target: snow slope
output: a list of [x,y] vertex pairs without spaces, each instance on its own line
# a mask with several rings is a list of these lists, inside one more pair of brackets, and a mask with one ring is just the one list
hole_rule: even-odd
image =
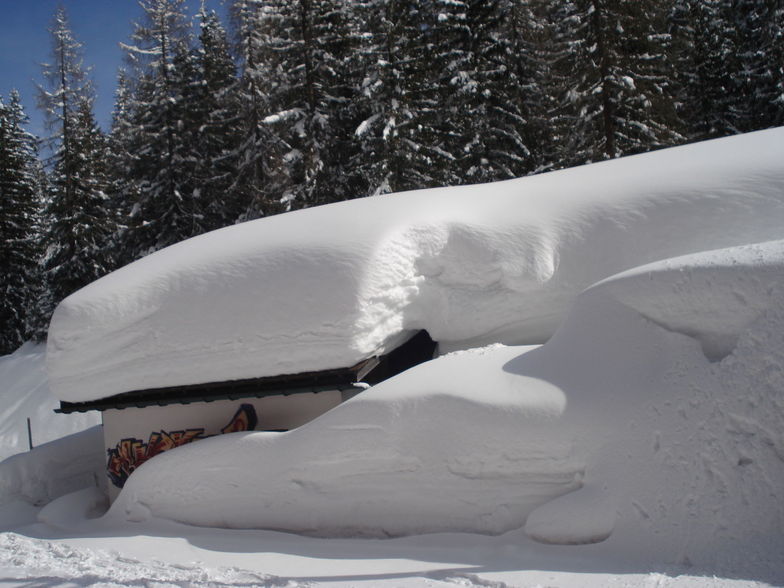
[[45,367],[45,347],[27,343],[11,355],[0,356],[0,430],[0,459],[29,450],[28,443],[27,418],[31,420],[32,439],[34,447],[85,429],[101,422],[98,413],[73,415],[64,415],[53,413],[60,403],[50,394]]
[[[548,542],[578,542],[607,529],[613,532],[603,549],[637,558],[655,553],[658,560],[710,563],[750,560],[780,566],[784,563],[784,436],[780,427],[784,414],[784,242],[776,241],[696,254],[644,266],[603,281],[581,294],[562,327],[538,354],[523,355],[506,368],[544,379],[562,388],[571,402],[562,425],[572,431],[588,463],[583,489],[545,504],[529,516],[525,529],[530,536]],[[580,514],[590,513],[589,524],[582,527]]]
[[258,433],[226,436],[166,455],[149,468],[137,470],[123,489],[114,510],[128,520],[144,520],[152,514],[197,525],[283,529],[324,536],[359,535],[380,537],[443,531],[501,532],[522,526],[529,511],[547,499],[578,488],[584,466],[574,455],[568,439],[554,431],[552,426],[565,407],[564,393],[552,385],[529,386],[527,379],[504,373],[503,366],[519,354],[518,348],[500,347],[451,355],[409,371],[362,394],[311,423],[287,433]]
[[[96,425],[101,422],[98,412],[70,415],[55,414],[54,409],[60,405],[49,390],[44,364],[45,358],[44,346],[27,343],[11,355],[0,357],[0,510],[24,517],[27,510],[26,504],[43,504],[94,482],[105,475],[102,432]],[[27,423],[30,418],[34,449],[29,452]]]
[[103,448],[103,433],[100,425],[36,447],[32,451],[14,455],[0,462],[0,508],[15,509],[21,503],[44,505],[57,498],[86,487],[98,486],[105,477],[106,459]]
[[495,342],[511,344],[541,343],[551,336],[579,292],[596,281],[644,263],[688,253],[784,237],[784,129],[774,129],[495,184],[431,190],[357,200],[263,219],[204,235],[158,252],[93,283],[62,302],[51,321],[47,357],[53,392],[64,401],[85,401],[137,389],[298,372],[347,365],[392,345],[409,332],[424,328],[447,350]]
[[157,456],[134,473],[106,517],[117,524],[162,517],[197,525],[280,529],[320,535],[394,535],[442,531],[502,533],[524,525],[526,534],[540,543],[561,545],[600,544],[583,547],[585,555],[644,562],[749,565],[784,574],[784,395],[784,240],[705,252],[654,263],[606,279],[581,294],[561,327],[547,344],[534,348],[496,346],[446,355],[379,384],[305,426],[287,433],[240,433],[210,439]]

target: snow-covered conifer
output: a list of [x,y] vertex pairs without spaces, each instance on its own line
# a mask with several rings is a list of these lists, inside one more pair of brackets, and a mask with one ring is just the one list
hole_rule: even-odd
[[61,147],[56,156],[55,166],[50,179],[49,200],[45,211],[46,227],[43,242],[45,248],[44,269],[53,304],[112,270],[115,265],[109,242],[115,231],[115,221],[108,199],[108,171],[106,167],[106,138],[96,124],[92,112],[92,100],[83,100],[76,114],[72,131],[71,154],[66,155]]
[[351,94],[350,69],[346,65],[350,57],[353,38],[350,34],[349,11],[337,0],[272,0],[264,3],[255,13],[256,28],[260,33],[261,49],[254,57],[255,75],[264,86],[269,108],[261,122],[269,128],[277,153],[270,166],[283,170],[284,174],[280,192],[271,196],[285,208],[299,208],[347,198],[354,194],[344,193],[343,179],[348,171],[350,130],[344,124]]
[[37,178],[36,139],[23,128],[27,120],[18,95],[14,90],[7,102],[0,98],[0,355],[12,352],[32,334],[30,326],[39,292],[40,279],[39,270],[38,223],[41,203]]
[[731,3],[727,0],[676,0],[671,11],[672,49],[670,58],[674,65],[674,79],[679,84],[678,109],[685,123],[685,131],[690,140],[701,140],[729,135],[738,132],[737,120],[738,106],[746,101],[732,90],[738,79],[732,74],[740,69],[736,34],[731,23],[730,14]]
[[784,123],[784,28],[784,5],[780,2],[771,2],[756,0],[738,0],[733,2],[728,14],[732,20],[730,28],[734,33],[733,37],[737,68],[733,73],[733,94],[738,102],[733,108],[737,127],[741,133],[772,127]]
[[182,117],[183,84],[190,83],[189,75],[181,70],[189,62],[190,28],[184,10],[184,0],[142,0],[143,19],[135,25],[131,44],[124,44],[130,69],[129,123],[121,136],[126,145],[123,151],[134,154],[123,182],[134,184],[129,191],[138,200],[124,203],[127,214],[124,247],[138,257],[202,232],[199,207],[189,186],[188,167],[182,158],[184,151],[181,140],[186,122]]
[[284,209],[280,202],[283,186],[284,173],[279,164],[279,154],[284,150],[263,121],[270,111],[268,91],[261,64],[261,53],[265,50],[264,33],[258,24],[265,4],[260,0],[233,0],[230,8],[233,30],[235,56],[240,68],[235,94],[238,123],[236,130],[238,145],[232,157],[235,169],[231,190],[240,205],[241,211],[236,220],[247,220],[277,213]]
[[[93,90],[81,58],[81,44],[74,39],[64,10],[61,6],[55,13],[52,29],[52,63],[43,66],[47,87],[40,87],[39,100],[52,133],[50,139],[54,150],[45,213],[45,227],[42,241],[45,251],[44,270],[51,303],[55,304],[73,292],[113,269],[113,263],[107,242],[115,230],[113,218],[107,206],[108,186],[105,137],[97,126],[93,116]],[[41,308],[44,315],[52,309]]]
[[455,157],[450,151],[441,123],[442,73],[436,74],[436,36],[437,12],[431,3],[411,0],[370,0],[364,5],[365,41],[362,51],[365,57],[366,69],[361,88],[365,116],[355,131],[361,145],[361,152],[357,166],[368,180],[370,193],[386,193],[448,184],[447,177],[452,173]]
[[559,57],[556,74],[562,82],[556,93],[559,101],[552,115],[563,130],[558,134],[563,138],[560,160],[563,164],[574,165],[654,149],[681,141],[675,110],[674,93],[667,57],[668,38],[666,29],[667,3],[654,0],[571,0],[564,2],[554,2],[550,17],[553,30],[553,53]]
[[122,67],[118,72],[114,108],[112,114],[111,128],[107,138],[107,166],[110,171],[108,188],[109,200],[108,204],[116,220],[116,230],[110,241],[109,247],[117,266],[125,265],[135,259],[135,252],[126,246],[128,226],[131,217],[128,213],[140,199],[138,183],[132,180],[132,172],[135,168],[138,153],[133,142],[136,137],[132,107],[133,99],[131,88],[131,79]]
[[240,194],[232,190],[237,164],[236,155],[239,147],[238,114],[239,110],[236,95],[236,68],[231,55],[227,34],[216,14],[202,9],[198,15],[200,31],[197,47],[195,51],[195,77],[185,89],[184,103],[190,104],[193,120],[189,122],[192,156],[195,163],[194,178],[204,218],[202,224],[207,231],[234,223],[244,211]]
[[435,23],[438,49],[434,73],[441,76],[442,105],[440,127],[450,152],[454,158],[450,178],[445,178],[450,184],[484,182],[520,176],[533,171],[539,164],[534,154],[533,137],[533,122],[537,106],[543,100],[539,83],[532,4],[497,0],[442,0],[434,4],[438,12]]

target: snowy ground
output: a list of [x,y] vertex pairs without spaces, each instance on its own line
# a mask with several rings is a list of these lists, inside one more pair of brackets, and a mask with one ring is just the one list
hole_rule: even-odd
[[[273,348],[276,335],[283,350],[263,365],[271,370],[286,352],[303,358],[323,338],[328,348],[317,361],[343,360],[417,326],[465,350],[449,353],[371,388],[301,428],[286,433],[246,432],[211,438],[158,455],[135,472],[110,510],[95,483],[103,458],[95,427],[0,462],[0,584],[32,586],[259,586],[760,586],[784,586],[784,189],[784,133],[781,129],[492,186],[459,188],[446,219],[441,211],[448,191],[423,193],[417,211],[427,223],[400,226],[413,195],[372,199],[257,223],[266,237],[259,243],[250,228],[226,231],[184,244],[88,288],[61,308],[50,360],[64,399],[94,398],[112,372],[122,376],[117,388],[139,384],[132,366],[159,351],[170,371],[149,372],[156,383],[183,376],[184,359],[173,352],[176,337],[192,336],[194,357],[213,350],[221,370],[252,365],[243,354]],[[287,312],[307,308],[298,318],[303,340],[280,338],[275,321],[268,340],[212,340],[188,318],[230,291],[229,310],[295,287]],[[7,381],[0,427],[19,421],[29,388],[46,405],[40,352],[29,347],[0,361]],[[392,226],[376,243],[373,231],[308,233],[307,255],[297,256],[297,235],[321,218],[348,228],[360,208],[371,227]],[[117,334],[109,317],[116,311],[130,357],[113,356],[118,349],[95,344]],[[339,287],[322,307],[303,304],[321,278]],[[529,195],[532,206],[522,217],[508,218],[503,207]],[[244,280],[252,295],[225,289],[226,281]],[[149,330],[152,324],[172,327],[171,340]],[[107,354],[112,357],[84,373],[85,389],[76,375]],[[239,248],[251,256],[226,264]],[[542,346],[511,345],[550,337]],[[329,338],[349,324],[348,339]],[[8,445],[24,450],[18,431]],[[264,260],[248,275],[247,259]]]
[[[717,566],[706,569],[684,565],[635,564],[591,552],[590,546],[552,548],[535,543],[518,531],[495,537],[467,534],[438,534],[383,540],[359,539],[317,539],[277,532],[207,529],[160,521],[124,526],[96,523],[80,525],[80,530],[57,528],[54,519],[49,524],[37,523],[0,534],[0,586],[342,586],[456,586],[593,588],[598,587],[724,587],[733,588],[781,585],[782,576],[749,562],[747,569]],[[73,515],[60,514],[74,524]],[[89,503],[89,497],[81,496],[82,505]]]

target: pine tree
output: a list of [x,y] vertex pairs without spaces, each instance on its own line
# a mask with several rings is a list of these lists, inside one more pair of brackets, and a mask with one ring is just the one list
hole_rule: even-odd
[[83,101],[73,121],[71,154],[59,149],[50,183],[50,200],[45,212],[47,224],[44,240],[46,251],[44,263],[46,278],[54,304],[115,268],[115,264],[109,242],[115,232],[115,223],[108,199],[108,180],[106,138],[96,124],[92,112],[92,101]]
[[767,78],[763,83],[763,88],[758,97],[757,104],[765,119],[765,126],[777,126],[784,125],[784,3],[779,1],[773,5],[769,22],[764,37],[764,54],[768,57],[766,71]]
[[532,8],[529,3],[507,2],[500,0],[440,0],[435,4],[439,11],[436,23],[438,34],[435,75],[441,72],[442,109],[439,124],[453,159],[450,176],[445,178],[450,184],[485,182],[521,176],[534,170],[538,165],[532,144],[535,133],[533,128],[534,104],[543,100],[538,85],[532,25]]
[[366,42],[362,49],[366,64],[366,73],[361,87],[365,117],[355,130],[361,149],[357,166],[368,180],[370,194],[378,194],[449,184],[455,157],[449,150],[443,128],[439,127],[442,92],[439,80],[441,75],[435,73],[436,30],[437,12],[431,3],[412,0],[367,0],[363,19],[366,24]]
[[195,179],[187,173],[192,167],[186,158],[187,150],[182,140],[189,133],[185,128],[188,121],[183,117],[185,86],[191,83],[191,73],[183,70],[191,67],[189,25],[183,9],[184,0],[142,0],[143,18],[135,27],[131,45],[125,44],[129,66],[127,118],[129,122],[118,137],[123,143],[122,152],[134,154],[125,169],[123,181],[131,185],[125,192],[138,200],[123,203],[127,213],[123,247],[134,257],[139,257],[202,232],[200,204],[193,189]]
[[686,132],[691,140],[702,140],[761,129],[782,124],[784,120],[784,11],[780,3],[756,0],[676,0],[670,19],[674,39],[672,60],[676,65],[677,81],[680,85],[679,108],[686,125]]
[[232,59],[226,32],[215,13],[206,11],[202,8],[198,15],[200,27],[199,42],[195,57],[196,75],[188,89],[188,95],[184,97],[185,102],[192,105],[192,123],[191,148],[196,165],[194,175],[204,217],[203,226],[207,231],[234,223],[244,212],[242,195],[232,190],[237,163],[236,156],[239,146],[237,129],[239,116],[236,95],[236,68]]
[[[44,67],[44,74],[50,89],[40,88],[39,101],[47,117],[49,128],[53,130],[52,142],[56,147],[49,186],[48,203],[45,211],[46,225],[43,241],[45,252],[44,267],[51,303],[56,304],[65,297],[113,269],[113,262],[106,243],[115,229],[113,219],[106,207],[108,185],[105,138],[96,125],[93,115],[93,92],[80,56],[81,45],[73,38],[64,9],[60,7],[56,12],[51,30],[53,42],[53,63]],[[52,309],[42,308],[44,314]]]
[[7,354],[13,351],[32,335],[31,323],[39,293],[40,281],[39,267],[38,224],[40,210],[39,189],[37,180],[36,139],[23,129],[27,120],[18,95],[14,90],[7,103],[0,97],[0,354]]
[[266,48],[264,31],[258,26],[264,7],[262,0],[234,0],[230,8],[234,33],[234,54],[240,66],[240,74],[234,97],[239,118],[237,128],[238,145],[232,157],[235,169],[231,192],[239,202],[242,210],[236,220],[248,220],[281,212],[286,208],[280,201],[285,185],[285,172],[280,164],[285,148],[264,122],[270,111],[269,96],[261,55]]
[[510,114],[518,123],[510,129],[521,129],[520,135],[514,134],[509,138],[512,145],[527,149],[524,160],[519,162],[527,174],[561,167],[561,149],[572,129],[558,124],[558,113],[559,93],[571,83],[570,79],[573,73],[558,67],[568,53],[568,44],[558,43],[554,37],[557,28],[549,20],[551,10],[548,0],[509,0],[506,6],[506,17],[503,22],[503,37],[509,40],[505,61],[509,82],[504,88],[512,97],[509,102],[517,106]]
[[118,72],[117,85],[115,92],[115,100],[110,131],[107,138],[107,167],[110,171],[108,190],[108,208],[116,222],[115,232],[109,242],[109,250],[117,268],[135,260],[136,252],[125,245],[130,241],[128,224],[135,216],[128,213],[141,198],[138,184],[133,178],[132,172],[135,168],[138,153],[133,142],[135,135],[135,128],[133,119],[131,81],[125,70],[121,68]]
[[740,69],[735,34],[730,17],[732,3],[728,0],[676,0],[670,15],[673,39],[671,60],[675,66],[674,78],[679,85],[678,102],[679,113],[685,124],[685,132],[690,140],[703,140],[738,133],[737,117],[738,105],[745,101],[735,93],[736,79],[733,73]]
[[668,71],[666,17],[669,13],[667,3],[654,0],[571,0],[566,2],[554,2],[550,18],[553,29],[554,54],[560,57],[556,74],[564,82],[557,90],[559,102],[553,114],[556,122],[560,127],[559,136],[565,139],[560,159],[568,166],[645,151],[681,142],[682,138],[677,131],[679,125],[674,108],[674,88],[671,82],[672,73]]
[[738,69],[733,72],[733,93],[738,99],[733,111],[739,132],[747,132],[775,126],[784,120],[784,96],[781,91],[784,85],[784,7],[781,2],[754,0],[735,0],[727,14],[732,20],[733,41]]
[[261,49],[255,57],[256,74],[263,84],[268,98],[268,112],[261,122],[269,128],[280,157],[274,164],[285,172],[283,189],[276,199],[288,208],[299,208],[347,198],[353,195],[343,180],[350,174],[347,164],[351,159],[351,130],[347,124],[351,94],[350,61],[352,42],[348,16],[350,12],[337,0],[269,0],[255,15],[257,29],[260,33]]

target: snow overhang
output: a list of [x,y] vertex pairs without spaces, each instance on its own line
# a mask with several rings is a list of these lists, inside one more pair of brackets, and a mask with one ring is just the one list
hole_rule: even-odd
[[436,345],[426,331],[420,331],[404,343],[386,354],[367,358],[349,367],[274,376],[138,390],[90,401],[74,402],[61,401],[60,406],[55,412],[62,413],[85,412],[93,410],[100,411],[133,407],[164,406],[174,404],[189,404],[197,402],[209,402],[226,399],[259,398],[270,396],[322,392],[331,390],[346,391],[359,391],[433,357]]

